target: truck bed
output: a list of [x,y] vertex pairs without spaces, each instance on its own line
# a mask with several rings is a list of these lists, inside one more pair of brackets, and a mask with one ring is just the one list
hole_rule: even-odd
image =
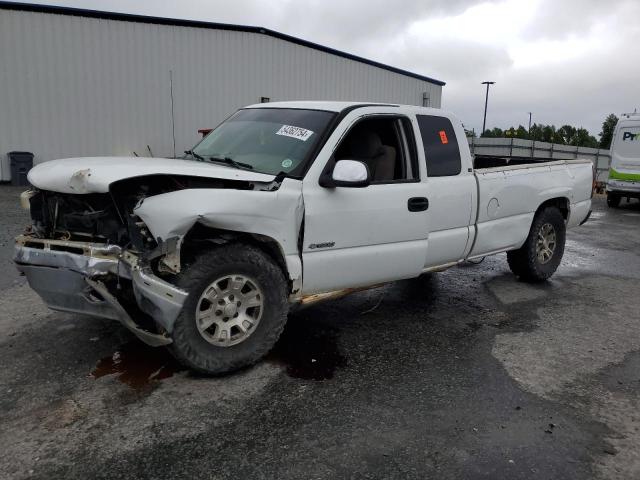
[[567,227],[575,226],[587,216],[591,198],[592,162],[588,160],[557,160],[543,163],[534,163],[475,169],[478,192],[478,208],[476,214],[476,236],[469,258],[506,250],[519,248],[527,237],[536,208],[549,198],[560,198],[566,200]]

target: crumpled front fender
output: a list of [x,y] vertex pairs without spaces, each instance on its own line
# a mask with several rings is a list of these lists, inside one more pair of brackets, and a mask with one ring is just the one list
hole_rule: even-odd
[[211,228],[266,236],[276,240],[284,256],[290,278],[296,284],[301,282],[302,267],[298,250],[298,237],[304,213],[302,194],[302,182],[291,179],[285,179],[277,191],[218,189],[185,189],[162,194],[144,199],[134,211],[144,222],[154,238],[165,241],[174,237],[183,238],[197,222]]

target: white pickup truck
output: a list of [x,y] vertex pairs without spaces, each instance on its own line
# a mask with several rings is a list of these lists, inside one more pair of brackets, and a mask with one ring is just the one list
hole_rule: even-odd
[[585,222],[590,212],[594,168],[589,161],[560,161],[474,170],[462,123],[446,111],[412,106],[334,102],[286,102],[255,105],[240,110],[215,129],[181,159],[149,158],[76,158],[47,162],[34,167],[28,177],[34,188],[22,194],[22,201],[31,212],[32,224],[16,241],[15,263],[50,308],[119,320],[148,345],[166,345],[182,363],[204,373],[219,374],[254,363],[269,351],[283,330],[290,306],[332,297],[357,289],[445,269],[463,261],[506,251],[510,270],[526,281],[542,281],[552,276],[563,256],[566,229]]

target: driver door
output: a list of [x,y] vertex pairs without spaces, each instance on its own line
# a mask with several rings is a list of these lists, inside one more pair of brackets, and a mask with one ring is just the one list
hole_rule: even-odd
[[[414,120],[391,109],[388,114],[381,114],[378,107],[375,114],[363,115],[364,107],[349,114],[331,137],[304,180],[303,191],[305,211],[303,249],[303,295],[371,285],[388,281],[418,276],[426,261],[429,215],[425,182],[421,182],[421,166],[418,161],[414,132]],[[364,188],[346,187],[325,188],[319,185],[319,178],[325,167],[341,159],[358,160],[368,165],[371,172],[380,172],[370,185]],[[363,131],[368,139],[379,139],[385,154],[372,157],[353,158],[357,156],[379,151],[377,145],[360,148],[353,144],[354,137],[364,138]],[[339,138],[337,148],[327,152],[328,145],[335,145]]]

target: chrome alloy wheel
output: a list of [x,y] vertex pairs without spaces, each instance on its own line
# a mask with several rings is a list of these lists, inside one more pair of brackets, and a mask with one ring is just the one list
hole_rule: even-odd
[[554,227],[549,223],[544,223],[539,231],[536,246],[536,253],[538,260],[541,264],[546,264],[553,257],[556,246],[556,233]]
[[239,344],[248,338],[255,330],[262,316],[264,297],[262,292],[253,280],[246,276],[237,274],[224,276],[214,281],[205,289],[198,302],[196,313],[196,324],[199,332],[205,340],[216,346],[227,347]]

